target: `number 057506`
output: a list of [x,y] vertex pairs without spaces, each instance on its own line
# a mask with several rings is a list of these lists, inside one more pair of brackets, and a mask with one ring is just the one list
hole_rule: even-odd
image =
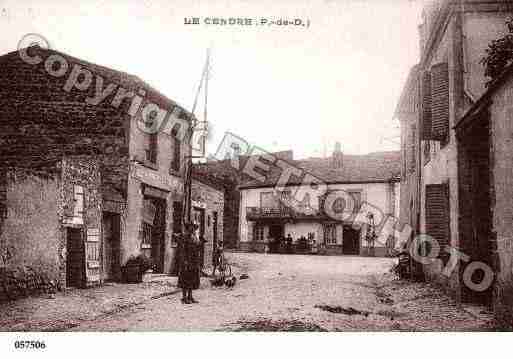
[[44,341],[30,340],[15,340],[14,345],[15,349],[25,349],[29,350],[33,349],[38,350],[45,349],[46,345]]

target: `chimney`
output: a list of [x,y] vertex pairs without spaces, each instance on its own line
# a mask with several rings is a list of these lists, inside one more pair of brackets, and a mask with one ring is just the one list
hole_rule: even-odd
[[341,148],[341,143],[336,141],[334,151],[332,157],[332,166],[336,168],[342,168],[343,164],[343,154]]

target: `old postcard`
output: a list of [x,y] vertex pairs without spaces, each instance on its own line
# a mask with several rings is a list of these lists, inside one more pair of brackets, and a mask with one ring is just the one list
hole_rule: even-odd
[[[310,332],[306,338],[330,337],[312,332],[473,332],[510,331],[513,326],[513,4],[512,0],[362,0],[200,1],[0,0],[0,331],[4,333],[6,354],[45,353],[58,349],[59,332],[76,332],[71,338],[80,341],[85,332],[97,333],[78,355],[101,349],[99,333],[132,332],[123,341],[128,356],[136,342],[174,339],[177,344],[190,333],[224,332]],[[404,356],[399,346],[390,353]]]

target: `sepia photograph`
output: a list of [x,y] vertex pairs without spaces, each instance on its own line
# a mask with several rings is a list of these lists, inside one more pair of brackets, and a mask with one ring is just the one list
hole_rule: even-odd
[[[277,344],[264,344],[281,338],[291,350],[268,355],[303,357],[300,347],[310,340],[311,357],[334,355],[343,346],[362,347],[364,357],[378,355],[385,346],[395,358],[410,351],[399,343],[417,331],[418,346],[430,337],[443,343],[444,333],[492,339],[513,329],[513,0],[193,0],[67,0],[0,0],[0,354],[64,352],[91,355],[108,347],[108,356],[133,356],[132,345],[170,342],[188,352],[204,349],[204,355],[252,356]],[[368,346],[369,334],[382,344]]]

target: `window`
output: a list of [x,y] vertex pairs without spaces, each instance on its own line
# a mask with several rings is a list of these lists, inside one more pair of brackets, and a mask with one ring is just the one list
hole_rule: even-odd
[[142,248],[151,248],[151,243],[153,227],[150,223],[144,222],[142,224]]
[[324,243],[328,245],[333,245],[337,244],[336,235],[336,224],[326,224],[324,227]]
[[180,171],[181,153],[181,142],[178,138],[174,137],[173,138],[173,154],[171,164],[171,170],[176,172]]
[[448,245],[450,241],[450,219],[449,186],[448,182],[443,184],[430,184],[425,186],[425,211],[426,233],[436,240],[440,246],[440,253],[444,253],[444,246]]
[[412,124],[410,128],[410,132],[409,153],[408,160],[409,158],[408,168],[409,172],[414,172],[416,167],[416,136],[417,128],[416,124]]
[[422,122],[421,131],[421,140],[434,140],[439,141],[442,147],[448,143],[449,137],[449,75],[447,63],[440,63],[432,66],[430,71],[424,73],[422,78],[421,89],[422,106],[421,117]]
[[148,199],[146,196],[143,202],[142,215],[142,223],[141,238],[142,248],[151,248],[153,227],[153,222],[154,224],[157,208],[154,203],[152,199]]
[[433,139],[439,141],[442,147],[448,142],[449,128],[449,82],[448,63],[441,63],[436,65],[432,66],[431,71],[431,126]]
[[[401,146],[402,146],[401,152],[402,152],[401,158],[402,162],[401,174],[402,178],[405,178],[406,176],[407,162],[407,151],[408,145],[406,141],[407,137],[405,133],[403,133],[401,134],[402,138],[402,142]],[[406,131],[401,131],[404,132]]]
[[[155,164],[157,163],[158,137],[158,133],[156,132],[154,133],[149,133],[145,134],[145,160],[150,163]],[[156,120],[158,114],[157,111],[151,111],[146,117],[145,125],[148,129],[152,128]]]
[[[100,245],[100,233],[99,229],[91,228],[87,228],[86,245],[86,253],[87,253],[86,257],[87,261],[98,262],[100,257],[99,253]],[[88,266],[91,266],[91,263],[88,263]]]
[[264,226],[260,225],[255,225],[254,230],[254,240],[259,241],[263,241],[264,239]]
[[432,104],[431,81],[431,72],[425,72],[422,77],[421,90],[422,105],[421,118],[422,125],[421,128],[421,140],[428,140],[432,139]]
[[274,192],[262,192],[261,195],[261,207],[264,208],[277,208],[278,206],[278,202],[274,194]]
[[424,142],[423,150],[424,158],[424,164],[426,164],[430,161],[431,157],[431,149],[430,142],[429,140]]
[[76,185],[74,187],[74,201],[73,218],[73,222],[76,223],[81,224],[83,223],[84,201],[84,191],[82,186]]
[[155,134],[151,134],[147,135],[147,145],[145,149],[145,159],[150,162],[154,164],[158,163],[157,162],[157,156],[158,140],[158,136],[155,132]]

